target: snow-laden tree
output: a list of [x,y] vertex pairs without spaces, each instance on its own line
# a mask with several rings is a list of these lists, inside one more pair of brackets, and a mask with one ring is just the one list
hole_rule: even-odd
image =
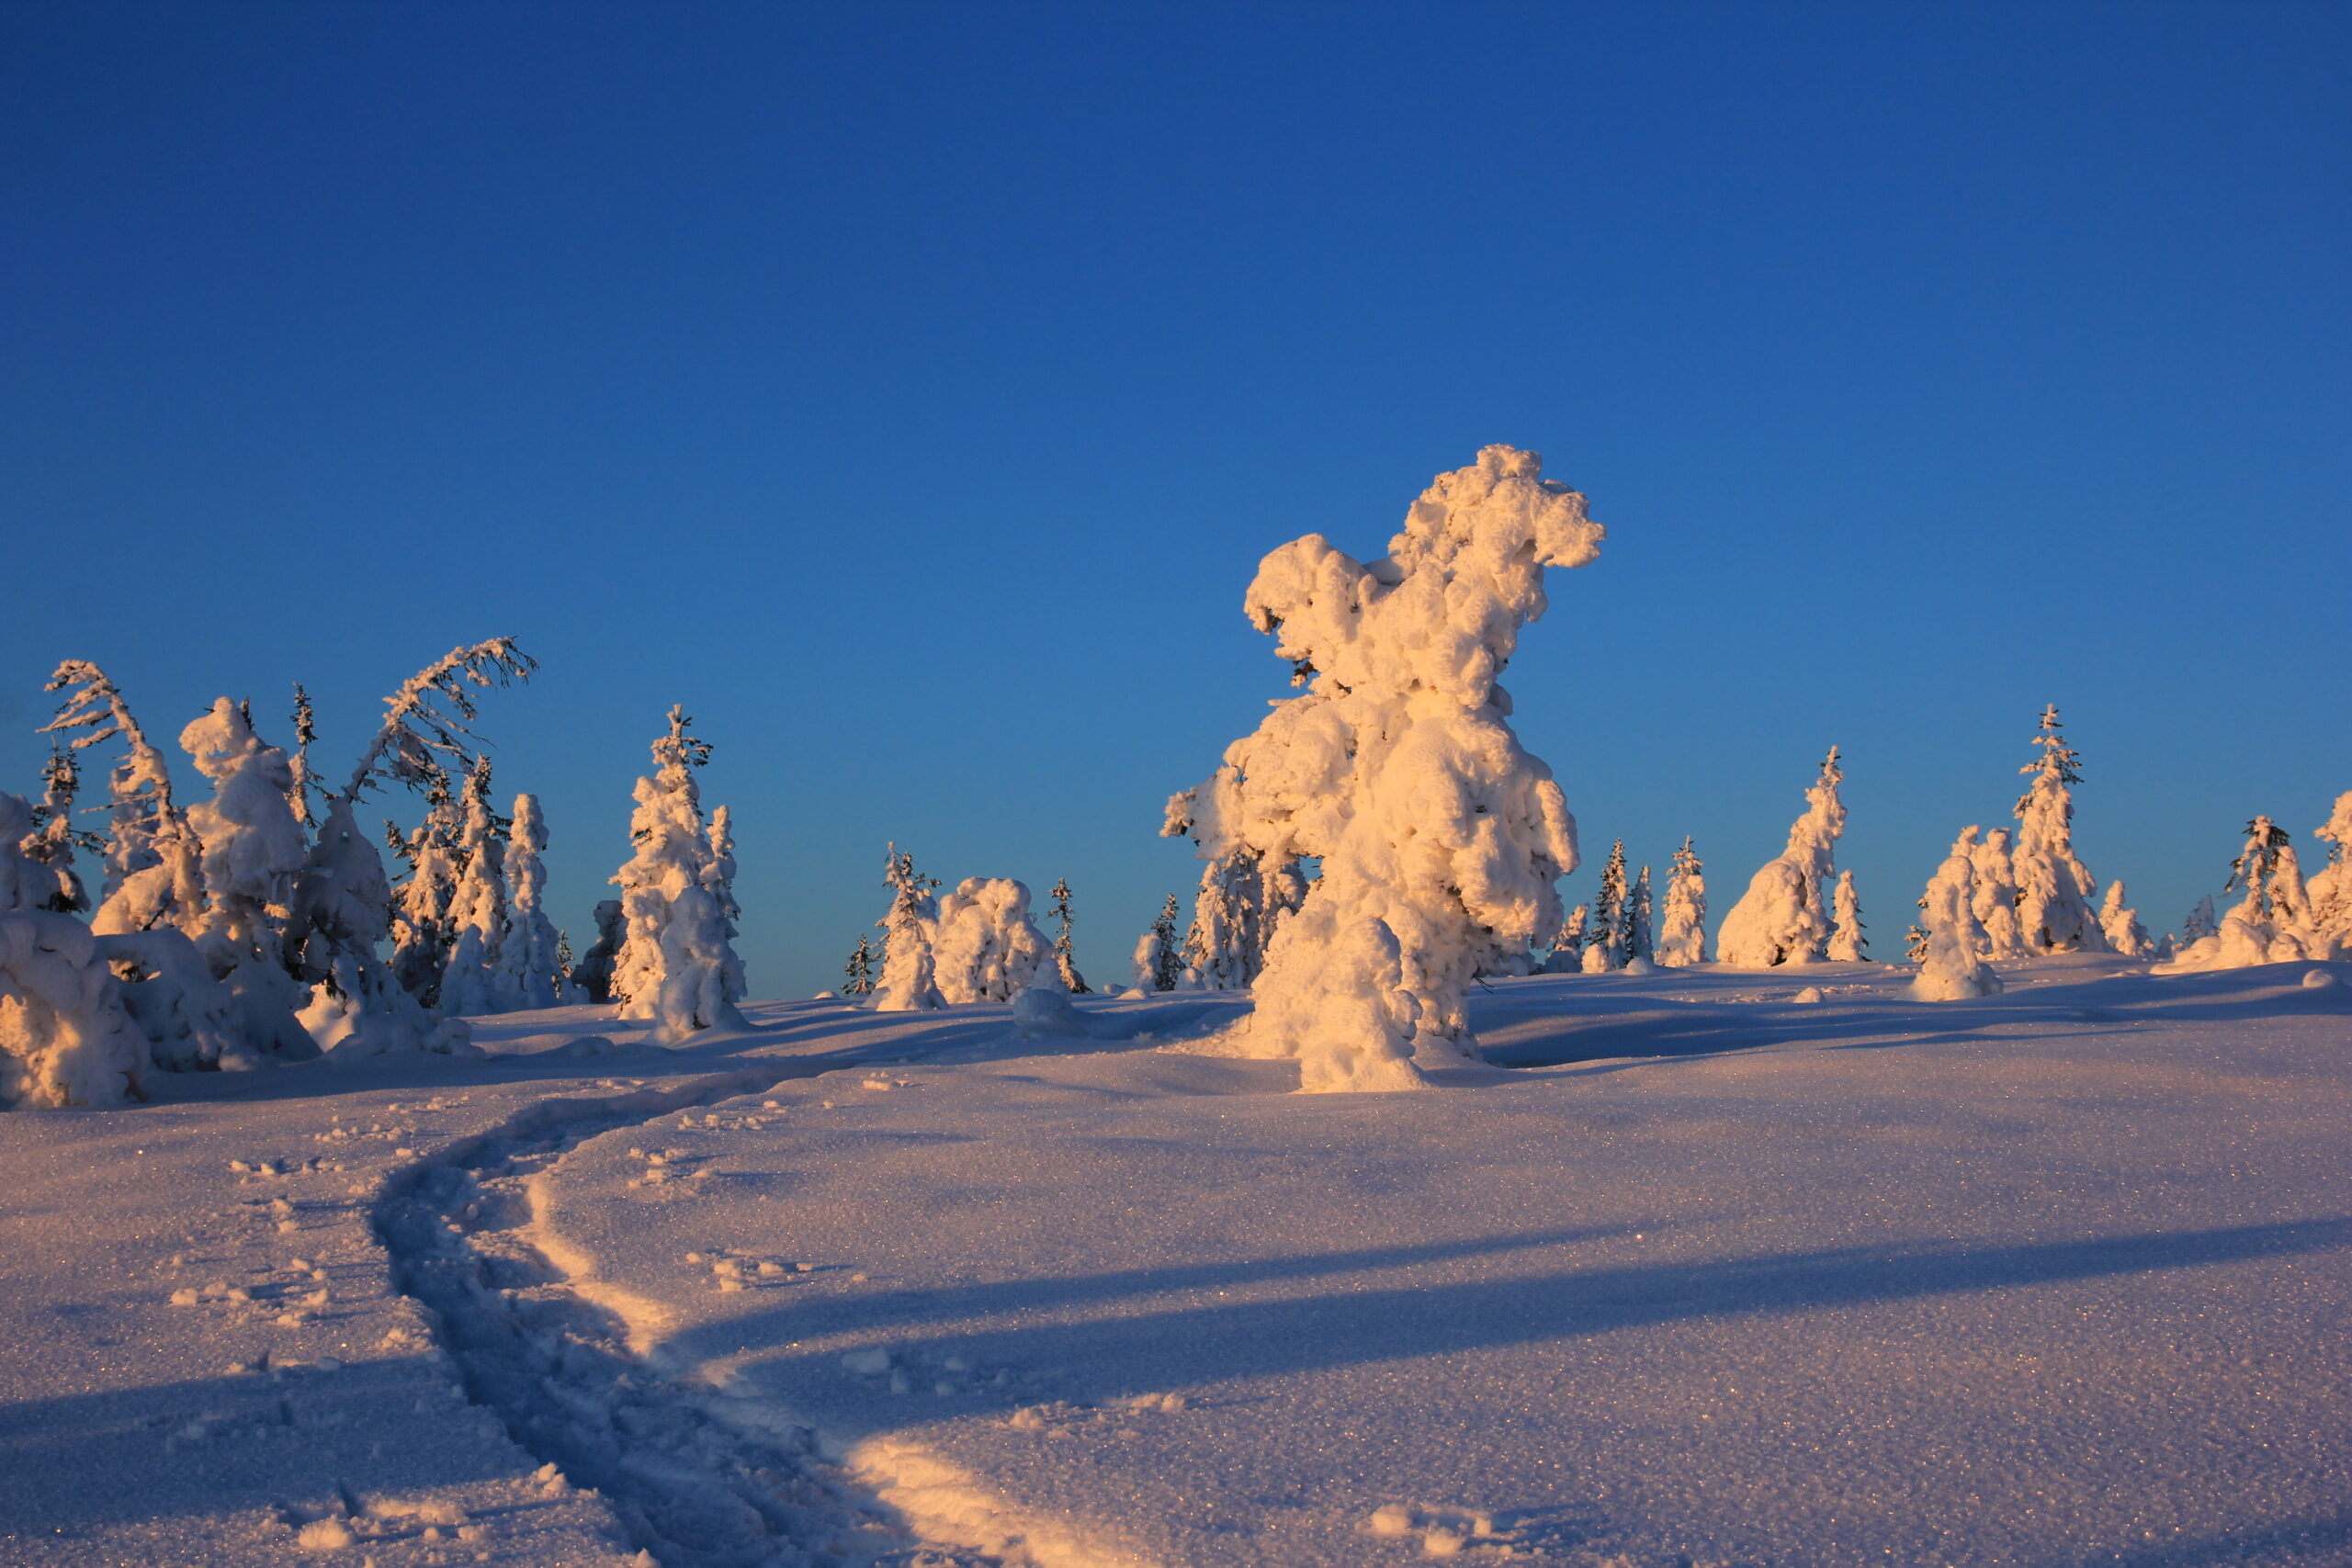
[[103,857],[105,874],[91,929],[101,934],[186,925],[199,918],[206,903],[198,843],[174,801],[169,771],[162,751],[145,737],[120,692],[100,668],[88,661],[69,660],[60,664],[45,689],[69,692],[43,733],[74,732],[71,747],[77,753],[119,736],[127,750],[110,772],[108,829]]
[[949,1005],[1007,1001],[1034,982],[1040,964],[1051,965],[1051,948],[1029,915],[1030,890],[1018,880],[1007,878],[967,878],[940,901],[934,942],[935,983]]
[[1827,956],[1831,961],[1867,962],[1868,939],[1861,933],[1866,929],[1861,919],[1858,893],[1850,870],[1840,870],[1835,887],[1833,901],[1833,930],[1827,950]]
[[1590,924],[1591,909],[1589,904],[1578,903],[1567,916],[1552,939],[1551,948],[1542,971],[1548,974],[1570,974],[1582,972],[1584,953]]
[[669,733],[652,744],[656,775],[637,781],[630,834],[636,853],[610,879],[619,886],[628,935],[616,962],[611,988],[623,1018],[656,1020],[657,1038],[671,1043],[710,1026],[741,1027],[741,966],[731,949],[732,925],[725,912],[733,901],[703,818],[694,770],[708,762],[711,746],[689,734],[690,718],[674,704],[668,716]]
[[2203,940],[2218,935],[2220,927],[2211,894],[2202,896],[2185,921],[2179,946],[2184,951]]
[[2020,769],[2033,780],[2014,808],[2019,824],[2013,859],[2019,933],[2029,953],[2103,952],[2108,948],[2091,903],[2097,886],[2071,846],[2072,805],[2070,785],[2080,781],[2076,753],[2065,743],[2054,704],[2047,706],[2033,741],[2041,759]]
[[1176,990],[1183,972],[1182,950],[1177,935],[1178,898],[1171,892],[1153,923],[1139,939],[1132,959],[1132,971],[1137,988],[1161,992]]
[[313,821],[311,795],[322,788],[309,761],[309,750],[315,738],[315,720],[313,705],[303,685],[295,684],[295,704],[292,716],[297,746],[289,759],[290,786],[289,804],[296,818],[307,829]]
[[436,1007],[456,940],[455,907],[463,864],[463,814],[445,770],[435,768],[423,785],[426,809],[417,827],[403,836],[388,818],[385,841],[403,863],[403,873],[392,887],[391,900],[392,972],[403,987],[427,1007]]
[[1757,871],[1746,893],[1723,920],[1717,937],[1717,959],[1724,964],[1752,968],[1809,964],[1825,960],[1832,927],[1824,895],[1835,879],[1834,847],[1845,826],[1846,813],[1838,792],[1842,777],[1838,747],[1831,746],[1816,783],[1807,790],[1808,810],[1792,827],[1784,852]]
[[1076,966],[1069,890],[1065,878],[1058,878],[1048,893],[1053,901],[1047,912],[1058,924],[1053,946],[1054,959],[1064,988],[1072,994],[1089,994],[1089,987]]
[[1984,955],[1996,960],[2022,958],[2030,954],[2018,919],[2018,896],[2010,829],[1999,827],[1984,833],[1981,843],[1973,840],[1979,829],[1973,825],[1962,838],[1971,859],[1973,874],[1973,911],[1985,933]]
[[529,793],[516,795],[503,857],[507,919],[498,949],[496,990],[502,1010],[534,1009],[562,1005],[582,999],[571,983],[565,942],[545,912],[547,826],[537,795]]
[[316,1045],[295,1016],[307,1001],[306,988],[291,974],[287,940],[297,878],[306,863],[305,837],[288,799],[292,775],[285,752],[256,737],[244,706],[223,697],[181,732],[180,743],[215,791],[211,799],[187,807],[185,823],[198,840],[206,898],[201,912],[183,916],[182,926],[231,997],[231,1022],[240,1041],[260,1051],[295,1060],[316,1055]]
[[[1928,932],[1915,920],[1908,928],[1905,934],[1907,960],[1915,965],[1924,964],[1929,951]],[[1925,904],[1924,898],[1920,904],[1924,909]]]
[[1496,682],[1526,624],[1544,613],[1544,568],[1582,566],[1597,557],[1603,533],[1568,486],[1543,479],[1536,453],[1487,446],[1474,465],[1439,477],[1412,506],[1384,558],[1362,564],[1312,534],[1266,556],[1244,600],[1250,620],[1276,641],[1307,694],[1278,704],[1253,733],[1237,741],[1185,808],[1207,857],[1246,848],[1266,862],[1316,856],[1321,870],[1297,913],[1282,921],[1254,990],[1254,1013],[1232,1028],[1231,1046],[1262,1057],[1298,1058],[1306,1090],[1420,1088],[1417,1052],[1453,1061],[1476,1053],[1464,1011],[1464,990],[1475,974],[1524,966],[1530,942],[1559,922],[1556,879],[1577,864],[1574,821],[1549,769],[1521,748],[1509,723],[1510,698]]
[[[1295,857],[1270,863],[1244,845],[1217,855],[1200,848],[1204,863],[1195,899],[1193,919],[1182,945],[1184,987],[1217,990],[1250,989],[1263,970],[1266,949],[1282,920],[1301,907],[1307,886]],[[1161,832],[1166,837],[1193,836],[1201,842],[1194,818],[1198,791],[1185,791],[1170,797]]]
[[1969,855],[1957,844],[1928,884],[1921,902],[1925,929],[1925,953],[1908,994],[1915,999],[1935,1001],[1962,1000],[1990,995],[2001,989],[2001,981],[1980,955],[1983,945],[1982,928],[1973,910],[1973,872]]
[[1631,889],[1622,926],[1624,935],[1623,949],[1627,966],[1648,965],[1655,950],[1653,895],[1650,866],[1643,865]]
[[[2289,834],[2267,816],[2258,816],[2247,824],[2245,842],[2233,866],[2223,891],[2243,889],[2242,902],[2221,917],[2217,931],[2192,935],[2171,961],[2160,966],[2161,972],[2177,973],[2334,958],[2337,950],[2312,924],[2311,902]],[[2211,918],[2210,899],[2199,906],[2199,913]],[[2200,921],[2192,915],[2192,928]]]
[[2316,934],[2339,953],[2352,951],[2352,792],[2346,792],[2335,800],[2329,819],[2315,830],[2316,836],[2330,846],[2325,865],[2311,877],[2309,885],[2312,925]]
[[2110,884],[2102,904],[2099,916],[2101,930],[2110,950],[2120,956],[2136,959],[2154,957],[2156,948],[2134,909],[2127,907],[2124,883],[2119,879]]
[[55,884],[34,907],[60,913],[80,913],[91,908],[88,896],[74,862],[77,847],[95,847],[102,841],[75,829],[73,821],[80,780],[79,759],[71,749],[54,741],[42,773],[45,787],[42,803],[32,809],[36,828],[21,841],[22,854],[46,869]]
[[876,955],[867,935],[861,933],[856,946],[849,956],[844,970],[845,979],[842,993],[848,997],[860,997],[871,994],[875,988],[875,975],[874,961]]
[[626,940],[626,922],[619,899],[608,899],[598,902],[593,914],[597,934],[571,973],[571,983],[588,1001],[600,1004],[612,1002],[612,976],[618,953]]
[[[119,990],[90,928],[68,914],[28,908],[0,914],[0,1108],[56,1108],[92,1106],[146,1097],[144,1079],[149,1065],[147,1043],[123,1008]],[[29,807],[19,797],[6,796],[17,803],[29,820]]]
[[1702,862],[1692,848],[1692,839],[1687,835],[1684,844],[1676,852],[1670,868],[1655,962],[1665,967],[1692,966],[1703,962],[1706,908]]
[[873,993],[875,1011],[933,1010],[947,1005],[937,983],[934,948],[940,912],[935,894],[938,880],[917,873],[910,854],[898,852],[893,842],[886,854],[886,883],[892,890],[892,903],[878,925],[886,931],[883,970]]
[[458,878],[449,903],[448,918],[453,936],[438,994],[438,1006],[449,1015],[467,1016],[514,1010],[522,1001],[503,982],[502,963],[508,915],[504,856],[507,824],[490,806],[491,767],[487,758],[478,758],[469,774],[456,853]]
[[299,945],[301,975],[314,984],[302,1021],[319,1044],[336,1056],[364,1056],[406,1049],[462,1055],[472,1051],[469,1028],[460,1019],[438,1017],[420,1002],[377,953],[392,924],[390,888],[381,854],[356,824],[357,803],[368,791],[390,784],[414,789],[446,782],[452,771],[469,773],[481,744],[470,727],[478,716],[474,693],[526,678],[537,665],[506,637],[455,649],[414,674],[386,700],[386,715],[343,789],[331,795],[298,884],[289,936]]
[[1581,964],[1585,973],[1604,973],[1622,967],[1626,958],[1624,925],[1628,912],[1623,846],[1622,839],[1615,840],[1601,874],[1600,891],[1592,906],[1583,946]]

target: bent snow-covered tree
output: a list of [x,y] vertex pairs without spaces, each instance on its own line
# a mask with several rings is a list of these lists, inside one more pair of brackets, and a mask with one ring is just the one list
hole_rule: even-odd
[[119,736],[127,752],[110,772],[108,827],[103,855],[104,877],[91,928],[101,935],[184,926],[198,919],[205,904],[199,844],[174,801],[168,768],[162,751],[146,738],[119,690],[98,666],[80,660],[60,664],[46,689],[69,693],[43,733],[74,733],[70,747],[77,753]]
[[1415,1056],[1457,1060],[1476,1051],[1464,1014],[1464,992],[1474,975],[1524,969],[1530,941],[1559,926],[1556,879],[1577,865],[1575,824],[1548,767],[1523,750],[1510,725],[1510,699],[1497,682],[1525,626],[1545,611],[1544,567],[1579,567],[1596,558],[1604,534],[1576,491],[1543,478],[1537,454],[1496,445],[1471,466],[1438,477],[1412,506],[1385,556],[1365,564],[1311,534],[1267,555],[1245,597],[1245,612],[1289,662],[1306,694],[1277,704],[1255,731],[1227,748],[1222,767],[1172,810],[1191,821],[1204,857],[1247,850],[1266,863],[1317,857],[1321,870],[1297,912],[1281,922],[1254,989],[1256,1008],[1228,1036],[1228,1047],[1258,1056],[1299,1059],[1306,1090],[1408,1089],[1426,1083]]
[[1717,938],[1717,960],[1735,966],[1759,968],[1825,961],[1833,928],[1824,894],[1835,882],[1834,847],[1845,826],[1846,813],[1838,792],[1842,777],[1838,747],[1831,746],[1816,783],[1807,790],[1808,811],[1792,826],[1784,852],[1756,872],[1747,891],[1723,920]]
[[2014,857],[2018,933],[2029,953],[2109,951],[2093,906],[2096,886],[2071,844],[2072,799],[2069,785],[2081,780],[2075,768],[2076,753],[2064,743],[2055,705],[2047,705],[2032,744],[2041,750],[2040,760],[2020,769],[2033,780],[2014,808],[2019,823]]

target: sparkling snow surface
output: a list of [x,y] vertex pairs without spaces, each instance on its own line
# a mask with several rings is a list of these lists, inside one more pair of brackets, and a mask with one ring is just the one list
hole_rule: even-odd
[[589,1007],[483,1021],[489,1063],[386,1061],[164,1079],[169,1105],[0,1116],[0,1327],[11,1348],[0,1419],[0,1563],[897,1563],[1400,1564],[1432,1556],[1572,1564],[2352,1563],[2352,964],[2162,976],[2101,957],[2004,966],[2004,994],[1945,1005],[1903,999],[1908,971],[1860,964],[1501,980],[1473,998],[1472,1020],[1499,1068],[1457,1069],[1436,1094],[1295,1096],[1297,1066],[1182,1053],[1246,1000],[1213,995],[1079,1003],[1090,1036],[1017,1037],[1006,1007],[878,1016],[824,1001],[749,1009],[756,1032],[663,1053]]

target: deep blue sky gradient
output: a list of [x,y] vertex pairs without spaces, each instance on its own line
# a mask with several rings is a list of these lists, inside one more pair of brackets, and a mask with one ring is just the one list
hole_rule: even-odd
[[1238,611],[1258,557],[1308,530],[1372,557],[1429,478],[1497,440],[1539,448],[1612,530],[1600,563],[1563,575],[1510,677],[1524,739],[1559,773],[1588,843],[1582,897],[1612,836],[1655,864],[1695,832],[1721,913],[1780,840],[1825,746],[1848,749],[1850,863],[1882,956],[1897,956],[1917,889],[1961,825],[2006,819],[2040,705],[2058,701],[2085,758],[2080,846],[2163,930],[2219,880],[2253,811],[2307,833],[2352,779],[2345,608],[2352,467],[2352,8],[2326,6],[582,6],[311,4],[0,7],[0,517],[13,581],[0,630],[0,786],[37,793],[43,677],[62,656],[99,660],[165,736],[222,692],[276,716],[298,679],[321,701],[322,766],[347,767],[388,689],[452,643],[511,632],[544,673],[485,705],[502,784],[544,796],[559,919],[577,934],[626,842],[629,784],[673,700],[718,746],[706,795],[737,808],[754,991],[807,994],[879,912],[886,839],[936,874],[1072,881],[1086,967],[1114,973],[1163,892],[1192,883],[1187,847],[1154,838],[1164,795],[1205,774],[1287,674]]

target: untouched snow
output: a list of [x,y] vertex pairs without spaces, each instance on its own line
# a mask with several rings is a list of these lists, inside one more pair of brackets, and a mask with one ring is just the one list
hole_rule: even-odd
[[2301,964],[2159,978],[2121,959],[2077,956],[2005,967],[2002,995],[1932,1005],[1904,998],[1907,969],[1829,962],[1789,975],[1719,968],[1491,981],[1470,1010],[1493,1066],[1439,1069],[1437,1094],[1297,1096],[1298,1065],[1187,1053],[1249,1002],[1201,991],[1036,1009],[875,1015],[829,1001],[747,1008],[751,1030],[663,1051],[599,1006],[475,1021],[487,1061],[407,1058],[163,1078],[169,1104],[0,1116],[0,1323],[13,1351],[0,1418],[0,1563],[735,1563],[1379,1565],[1439,1557],[1576,1564],[2295,1564],[2352,1562],[2352,966]]

